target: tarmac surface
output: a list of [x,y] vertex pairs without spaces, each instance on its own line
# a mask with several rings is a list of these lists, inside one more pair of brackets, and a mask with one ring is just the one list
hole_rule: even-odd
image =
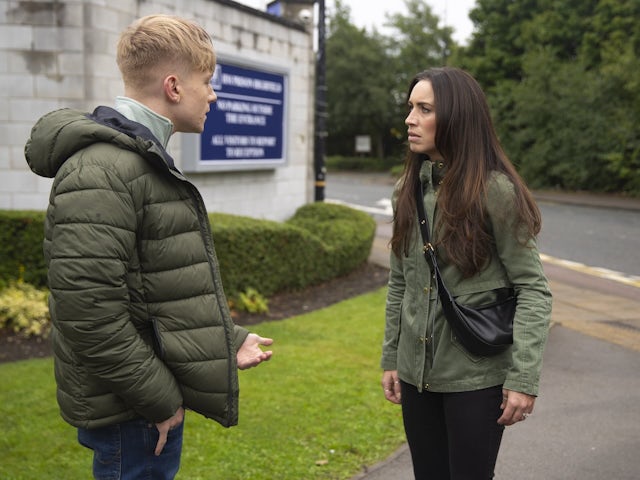
[[[583,272],[572,272],[561,266],[545,262],[545,271],[549,279],[553,297],[552,324],[544,359],[539,396],[533,414],[525,421],[506,428],[495,471],[495,479],[535,480],[640,480],[640,286],[616,283],[610,280],[596,279]],[[413,480],[410,454],[406,443],[383,462],[366,468],[351,480]],[[640,212],[640,200],[585,194],[565,194],[554,192],[537,192],[537,200],[633,210]],[[388,241],[392,232],[388,221],[380,221],[370,258],[372,262],[388,267]]]

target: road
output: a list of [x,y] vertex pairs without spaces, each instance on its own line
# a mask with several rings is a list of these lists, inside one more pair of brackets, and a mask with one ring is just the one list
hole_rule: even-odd
[[[602,277],[631,278],[631,282],[637,281],[640,287],[640,257],[637,253],[640,242],[640,210],[615,209],[567,204],[543,199],[538,201],[543,217],[543,229],[539,237],[539,247],[547,262]],[[337,201],[358,207],[381,219],[392,218],[390,197],[393,187],[393,181],[384,175],[358,174],[341,174],[335,173],[327,175],[327,184],[325,195],[328,201]]]

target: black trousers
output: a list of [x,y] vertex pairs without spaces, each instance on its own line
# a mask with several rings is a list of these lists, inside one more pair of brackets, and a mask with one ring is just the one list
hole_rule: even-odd
[[476,391],[453,393],[419,392],[415,386],[401,382],[402,400],[402,410],[405,430],[411,453],[415,480],[488,480],[493,478],[495,465],[504,429],[497,421],[501,414],[502,387],[498,386]]

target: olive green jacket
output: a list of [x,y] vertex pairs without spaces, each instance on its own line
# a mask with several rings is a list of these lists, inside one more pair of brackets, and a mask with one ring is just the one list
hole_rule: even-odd
[[236,351],[249,333],[233,325],[223,290],[207,214],[200,193],[175,167],[170,156],[146,127],[131,121],[109,107],[99,107],[92,115],[64,108],[46,115],[36,123],[24,152],[31,169],[40,176],[54,178],[45,224],[44,252],[48,270],[57,397],[63,418],[76,427],[93,428],[142,417],[153,423],[167,420],[182,406],[198,412],[228,427],[238,423],[238,385]]
[[[386,315],[386,324],[381,365],[384,370],[396,370],[403,381],[417,386],[420,391],[453,392],[474,390],[500,385],[508,389],[533,395],[537,395],[543,354],[547,338],[551,312],[551,295],[534,239],[524,245],[516,239],[514,232],[513,186],[505,175],[494,173],[489,183],[485,206],[488,217],[488,226],[495,240],[490,261],[482,271],[470,278],[464,279],[459,270],[439,255],[441,272],[446,285],[459,302],[472,306],[486,305],[495,299],[492,289],[513,286],[517,296],[517,306],[514,321],[514,344],[503,353],[493,357],[478,357],[467,352],[458,342],[444,316],[438,297],[435,279],[423,255],[421,238],[417,220],[409,254],[400,258],[391,253]],[[444,175],[445,166],[427,161],[419,173],[425,189],[424,204],[431,232],[434,232],[433,220],[436,213],[436,187]]]

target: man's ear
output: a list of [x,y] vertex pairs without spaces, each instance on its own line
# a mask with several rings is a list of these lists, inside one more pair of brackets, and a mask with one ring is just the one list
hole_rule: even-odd
[[163,86],[164,92],[168,100],[172,103],[180,103],[180,89],[178,77],[174,75],[168,75],[163,82]]

